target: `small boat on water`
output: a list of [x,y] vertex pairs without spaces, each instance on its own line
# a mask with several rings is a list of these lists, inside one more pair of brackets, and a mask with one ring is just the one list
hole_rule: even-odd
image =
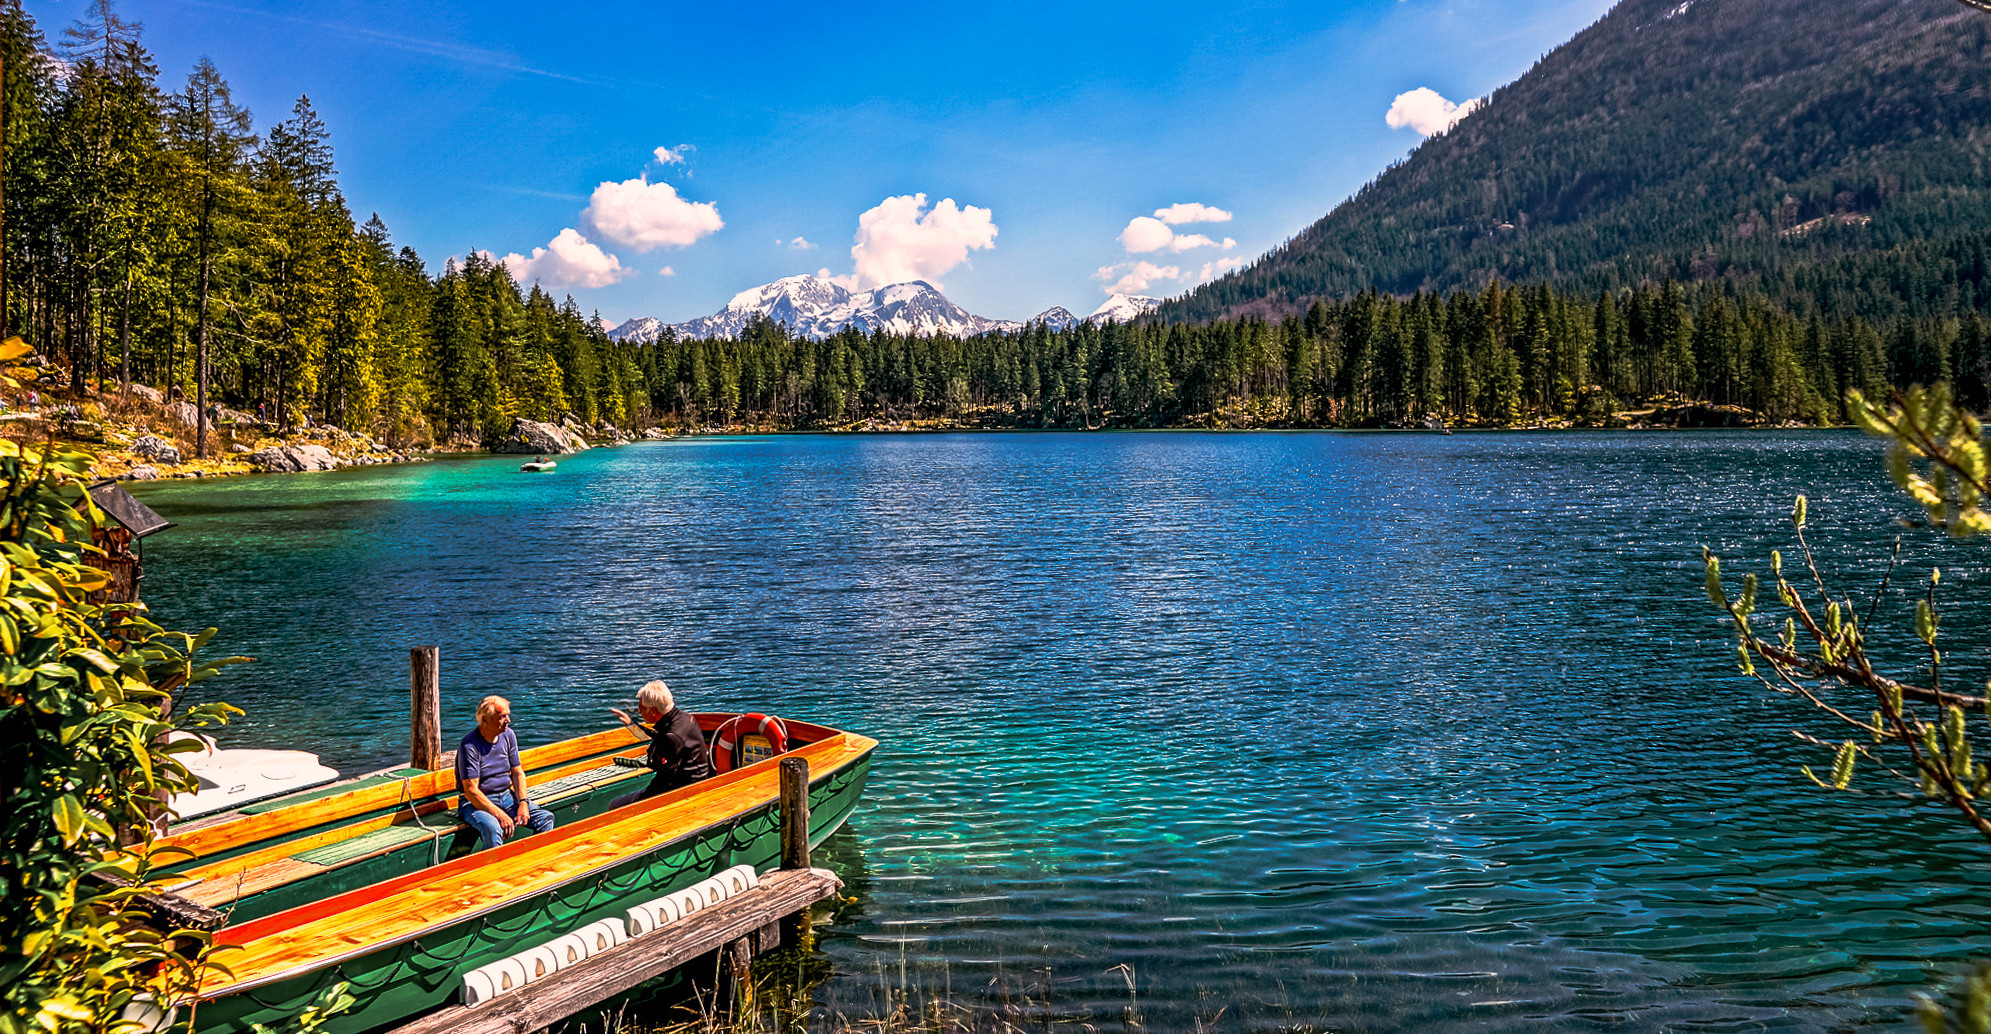
[[[325,1025],[331,1034],[365,1031],[403,1020],[458,999],[469,973],[610,920],[619,924],[633,904],[682,891],[743,864],[764,870],[779,858],[779,757],[802,757],[810,763],[810,842],[819,844],[847,820],[861,795],[876,740],[824,726],[787,720],[787,751],[746,753],[740,767],[699,783],[611,811],[608,801],[646,781],[648,772],[631,764],[648,744],[625,728],[522,751],[530,799],[554,811],[560,823],[548,833],[525,835],[493,850],[470,852],[476,842],[455,819],[454,773],[403,770],[307,793],[169,832],[159,845],[193,853],[170,892],[228,914],[199,987],[197,1013],[202,1031],[240,1032],[293,1017],[328,985],[346,980],[358,1004]],[[708,741],[736,715],[698,714]]]
[[549,472],[557,469],[557,462],[549,460],[535,460],[523,464],[520,468],[521,472]]

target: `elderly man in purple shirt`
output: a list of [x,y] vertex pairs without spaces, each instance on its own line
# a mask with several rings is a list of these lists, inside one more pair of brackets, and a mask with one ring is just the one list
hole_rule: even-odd
[[479,704],[477,728],[462,738],[456,754],[455,768],[461,801],[458,817],[476,831],[485,849],[506,843],[518,825],[527,825],[535,832],[545,832],[555,827],[554,813],[530,802],[526,794],[526,779],[515,736],[510,726],[510,704],[504,697],[488,696]]

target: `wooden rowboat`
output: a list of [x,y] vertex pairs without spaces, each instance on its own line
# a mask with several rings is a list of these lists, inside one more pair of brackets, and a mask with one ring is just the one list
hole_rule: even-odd
[[[767,869],[779,856],[779,759],[769,758],[703,782],[612,811],[605,804],[648,773],[602,763],[604,746],[640,754],[626,729],[556,744],[581,760],[550,766],[528,784],[535,799],[545,787],[562,822],[552,831],[446,860],[435,835],[382,848],[365,839],[403,824],[403,810],[435,827],[454,826],[453,798],[380,813],[371,799],[323,799],[180,834],[188,850],[203,842],[228,856],[188,869],[187,897],[207,886],[225,888],[199,899],[230,912],[229,924],[217,932],[195,1006],[198,1029],[238,1033],[293,1017],[325,987],[346,980],[359,1003],[325,1027],[333,1034],[368,1030],[436,1008],[458,997],[466,973],[604,920],[617,920],[638,903],[682,890],[742,863]],[[847,820],[861,794],[876,741],[834,728],[787,722],[794,746],[783,757],[804,757],[810,766],[810,841],[817,844]],[[315,805],[349,818],[306,825],[314,816],[293,813],[280,821],[266,818]],[[730,715],[699,715],[708,732]],[[411,800],[419,782],[450,773],[409,779]]]

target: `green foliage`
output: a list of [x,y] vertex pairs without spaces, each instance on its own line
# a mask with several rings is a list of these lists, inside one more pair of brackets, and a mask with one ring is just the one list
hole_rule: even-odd
[[192,658],[212,633],[171,633],[150,622],[141,605],[95,603],[88,595],[106,584],[105,575],[87,563],[91,505],[82,487],[90,456],[0,444],[0,753],[10,759],[0,790],[0,1033],[102,1031],[142,994],[164,1002],[190,987],[202,934],[155,929],[133,920],[153,862],[147,851],[165,795],[195,786],[165,735],[176,728],[221,723],[234,709],[210,703],[170,716],[171,691],[211,676],[226,661],[201,663]]
[[[1834,751],[1828,778],[1805,766],[1802,774],[1821,789],[1868,793],[1875,784],[1946,806],[1991,841],[1991,818],[1980,805],[1991,790],[1991,767],[1976,758],[1991,745],[1991,683],[1976,691],[1946,685],[1940,569],[1931,569],[1906,618],[1923,662],[1899,677],[1868,650],[1868,637],[1894,574],[1893,564],[1863,614],[1853,599],[1830,592],[1805,539],[1808,503],[1799,495],[1791,519],[1804,559],[1805,586],[1787,579],[1781,555],[1772,553],[1771,570],[1786,615],[1776,642],[1759,637],[1754,618],[1755,575],[1746,576],[1740,595],[1729,597],[1718,557],[1703,549],[1705,591],[1735,627],[1743,669],[1773,691],[1806,701],[1830,722],[1861,734],[1836,744],[1801,731],[1799,738]],[[1966,538],[1991,531],[1991,521],[1980,507],[1987,495],[1983,425],[1955,402],[1946,384],[1897,393],[1885,410],[1853,391],[1848,403],[1861,427],[1888,442],[1887,468],[1897,484],[1926,514],[1928,527]],[[1930,1034],[1991,1034],[1991,967],[1980,967],[1942,999],[1925,998],[1917,1009]],[[1862,759],[1872,773],[1864,785],[1854,780]]]

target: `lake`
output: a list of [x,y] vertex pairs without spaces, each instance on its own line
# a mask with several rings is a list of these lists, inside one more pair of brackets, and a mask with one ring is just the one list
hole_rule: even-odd
[[[440,645],[446,729],[467,730],[478,697],[505,693],[527,746],[603,727],[643,681],[662,676],[692,710],[761,710],[848,727],[882,740],[865,805],[824,851],[856,900],[819,929],[835,973],[817,999],[853,1018],[881,1013],[896,990],[1118,1028],[1131,1007],[1158,1030],[1832,1029],[1901,1019],[1912,991],[1990,951],[1991,850],[1953,818],[1886,798],[1816,792],[1796,769],[1825,760],[1790,736],[1794,726],[1835,733],[1735,671],[1733,646],[1700,586],[1703,542],[1739,573],[1787,552],[1791,497],[1808,492],[1815,540],[1839,591],[1869,596],[1907,503],[1886,482],[1876,441],[1847,432],[1365,434],[1181,433],[707,437],[563,456],[556,474],[520,475],[517,457],[137,487],[176,527],[148,541],[146,595],[167,627],[222,627],[215,651],[257,656],[201,688],[248,710],[230,743],[308,748],[348,773],[405,761],[407,646]],[[1903,555],[1917,581],[1937,562],[1952,606],[1985,600],[1987,547],[1909,534]],[[1984,679],[1991,634],[1979,605],[1948,618],[1953,664]]]

